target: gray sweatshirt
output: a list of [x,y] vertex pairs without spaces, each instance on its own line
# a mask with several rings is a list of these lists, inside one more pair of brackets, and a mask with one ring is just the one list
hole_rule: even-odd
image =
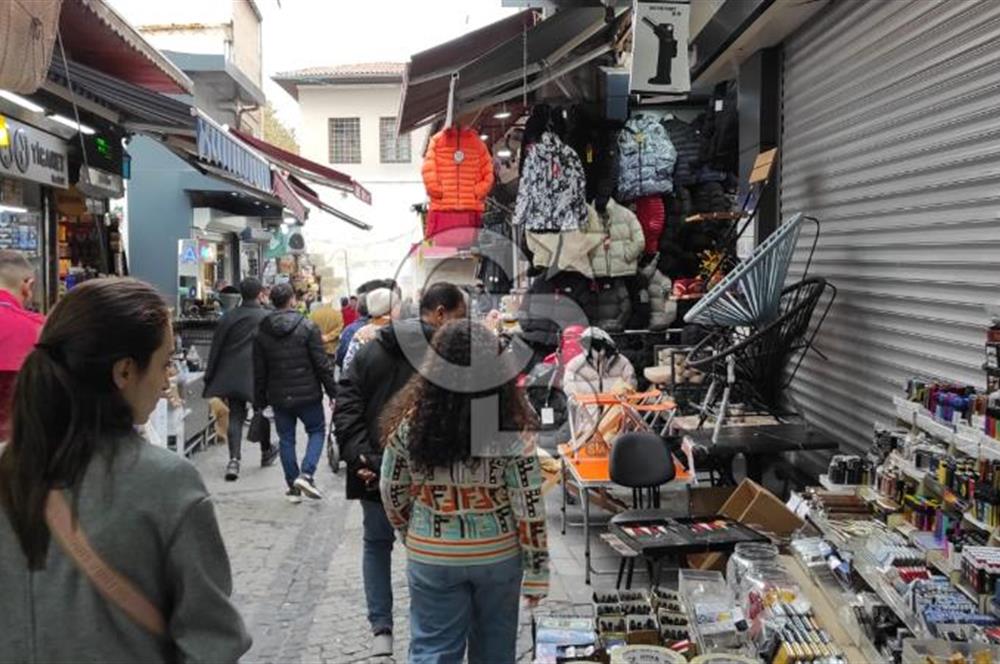
[[73,662],[236,662],[252,644],[240,615],[230,600],[232,589],[230,564],[209,495],[195,466],[170,451],[148,444],[136,434],[119,441],[111,466],[103,456],[95,457],[82,478],[79,494],[79,522],[91,544],[108,565],[132,581],[164,613],[169,637],[162,642],[134,623],[121,609],[105,600],[52,540],[44,570],[31,571],[5,513],[0,510],[0,663]]

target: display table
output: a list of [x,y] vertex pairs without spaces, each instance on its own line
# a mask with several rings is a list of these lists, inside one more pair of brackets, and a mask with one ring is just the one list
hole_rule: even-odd
[[[565,535],[567,523],[566,515],[569,485],[573,485],[579,494],[582,508],[582,522],[572,523],[568,525],[582,525],[584,538],[585,572],[585,583],[590,584],[592,573],[609,574],[618,572],[597,570],[591,564],[590,528],[591,524],[590,509],[591,493],[620,487],[610,479],[609,459],[606,455],[592,456],[581,450],[574,452],[569,444],[561,444],[559,448],[562,484],[561,523],[561,533]],[[660,486],[667,491],[686,491],[694,478],[689,472],[679,470],[676,478]]]
[[712,443],[713,430],[709,428],[686,432],[683,439],[696,450],[708,457],[715,467],[724,471],[724,476],[730,483],[735,483],[732,471],[732,461],[739,454],[747,459],[747,476],[757,482],[761,481],[764,469],[771,465],[783,454],[789,452],[831,450],[839,449],[838,443],[826,435],[800,424],[763,424],[765,425],[726,426],[721,429],[716,443]]

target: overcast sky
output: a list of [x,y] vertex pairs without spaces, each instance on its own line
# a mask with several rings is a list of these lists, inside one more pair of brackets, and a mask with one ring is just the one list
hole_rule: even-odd
[[285,121],[297,128],[298,114],[297,103],[269,78],[273,73],[306,67],[374,61],[407,61],[410,55],[458,36],[509,15],[515,10],[502,8],[499,0],[281,0],[279,9],[277,0],[258,0],[264,15],[264,61],[265,91]]

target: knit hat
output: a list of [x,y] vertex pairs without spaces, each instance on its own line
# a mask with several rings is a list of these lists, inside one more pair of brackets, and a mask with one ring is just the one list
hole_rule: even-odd
[[369,292],[366,296],[366,304],[370,318],[376,318],[389,315],[391,310],[392,291],[386,288],[379,288]]

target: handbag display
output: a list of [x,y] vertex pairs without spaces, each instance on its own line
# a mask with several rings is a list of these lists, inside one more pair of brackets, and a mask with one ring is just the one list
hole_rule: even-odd
[[85,535],[73,521],[70,508],[62,491],[54,489],[48,493],[45,509],[45,520],[51,534],[63,551],[89,580],[100,595],[123,611],[129,618],[155,636],[161,637],[166,634],[166,622],[160,610],[128,579],[106,564],[92,547]]
[[270,429],[270,421],[264,416],[262,411],[255,411],[253,415],[248,429],[247,438],[248,441],[265,445],[269,444],[271,440]]

